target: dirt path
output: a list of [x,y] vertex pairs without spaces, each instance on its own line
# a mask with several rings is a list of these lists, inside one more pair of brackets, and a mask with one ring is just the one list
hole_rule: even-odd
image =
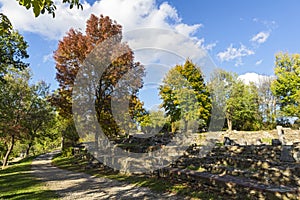
[[182,197],[178,197],[174,195],[168,194],[159,194],[155,193],[148,188],[140,187],[135,186],[135,185],[108,179],[106,178],[99,178],[82,173],[77,173],[65,170],[60,169],[55,167],[51,164],[51,160],[55,153],[56,152],[45,154],[38,157],[32,162],[32,170],[34,175],[44,182],[45,182],[45,186],[51,190],[53,190],[63,199],[82,199],[86,200],[93,199],[156,199],[182,199]]

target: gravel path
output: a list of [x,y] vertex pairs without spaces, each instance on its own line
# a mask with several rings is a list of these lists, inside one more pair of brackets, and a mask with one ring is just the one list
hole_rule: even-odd
[[53,190],[63,199],[82,199],[86,200],[93,199],[138,199],[162,199],[160,200],[169,199],[183,199],[183,198],[171,194],[165,193],[161,194],[155,193],[149,189],[144,187],[139,187],[134,185],[105,178],[100,178],[96,177],[86,174],[82,173],[78,173],[60,169],[56,167],[51,164],[51,158],[58,152],[54,152],[38,156],[32,163],[32,170],[34,175],[39,179],[45,182],[45,186],[51,190]]

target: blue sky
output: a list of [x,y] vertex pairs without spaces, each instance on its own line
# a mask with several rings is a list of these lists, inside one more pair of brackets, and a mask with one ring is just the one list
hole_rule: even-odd
[[[224,1],[218,0],[191,0],[187,1],[177,0],[164,1],[160,0],[105,0],[84,2],[84,10],[70,10],[58,1],[56,18],[52,20],[51,16],[42,16],[36,19],[33,16],[32,11],[28,11],[18,6],[16,2],[11,0],[0,0],[0,10],[10,18],[15,28],[19,30],[24,36],[29,45],[28,52],[30,56],[28,60],[33,72],[33,81],[44,80],[51,85],[52,90],[58,87],[55,78],[55,64],[52,58],[52,53],[56,50],[58,42],[67,30],[72,27],[84,29],[86,19],[93,13],[97,15],[103,14],[108,15],[122,25],[125,31],[146,27],[166,29],[177,31],[194,41],[201,47],[207,50],[208,54],[217,67],[243,75],[244,79],[254,79],[261,75],[273,75],[275,54],[281,51],[291,53],[299,53],[300,43],[299,37],[300,33],[300,1],[294,0],[265,0],[261,1],[255,0],[248,1],[228,0]],[[158,103],[149,91],[140,95],[149,101]]]

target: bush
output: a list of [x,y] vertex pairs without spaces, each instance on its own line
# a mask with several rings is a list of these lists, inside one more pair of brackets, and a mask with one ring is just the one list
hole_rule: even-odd
[[63,157],[72,157],[73,155],[74,148],[73,147],[70,147],[63,149],[62,154]]

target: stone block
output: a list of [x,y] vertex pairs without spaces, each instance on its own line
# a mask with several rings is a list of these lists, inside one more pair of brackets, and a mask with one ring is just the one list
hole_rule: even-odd
[[281,141],[278,139],[272,139],[272,146],[277,146],[282,145]]
[[283,146],[280,158],[281,163],[282,162],[295,162],[295,160],[292,154],[292,146]]

